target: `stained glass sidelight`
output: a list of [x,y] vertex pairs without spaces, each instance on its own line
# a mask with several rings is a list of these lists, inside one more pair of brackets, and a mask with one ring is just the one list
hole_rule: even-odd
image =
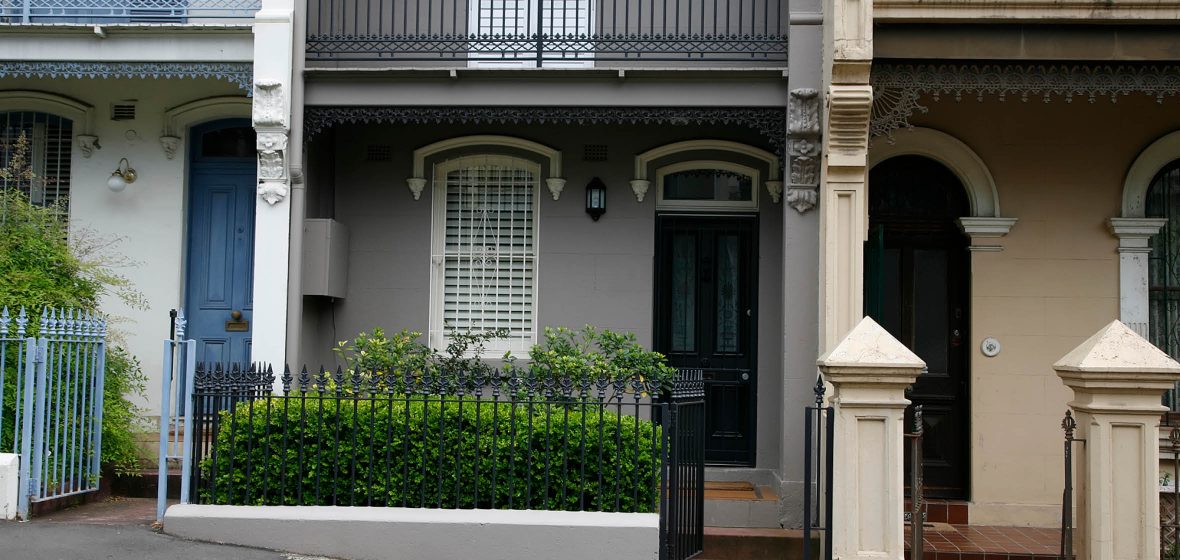
[[671,348],[672,352],[694,352],[696,348],[696,283],[697,279],[696,266],[696,235],[691,233],[677,233],[672,239],[672,255]]
[[736,353],[739,348],[739,320],[740,306],[739,295],[740,280],[739,253],[740,241],[738,235],[718,235],[717,240],[717,260],[718,266],[716,288],[717,292],[716,331],[716,352]]
[[[1164,168],[1154,179],[1147,192],[1146,205],[1146,216],[1169,219],[1159,233],[1151,238],[1151,252],[1149,258],[1149,333],[1151,342],[1173,357],[1180,357],[1180,225],[1174,222],[1180,218],[1180,160],[1176,160]],[[1166,404],[1173,410],[1180,410],[1180,392],[1174,389],[1165,396]]]

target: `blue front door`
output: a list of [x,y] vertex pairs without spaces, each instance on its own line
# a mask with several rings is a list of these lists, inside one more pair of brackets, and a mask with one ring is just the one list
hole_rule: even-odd
[[256,168],[253,156],[254,134],[247,120],[231,120],[194,127],[190,135],[190,169],[188,219],[188,242],[185,309],[189,326],[188,337],[197,341],[197,361],[246,364],[250,355],[252,311],[252,294]]

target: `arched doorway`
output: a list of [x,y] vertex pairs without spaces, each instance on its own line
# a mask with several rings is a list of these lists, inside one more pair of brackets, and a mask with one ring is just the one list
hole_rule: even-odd
[[[1151,251],[1149,255],[1148,280],[1149,338],[1153,344],[1174,357],[1180,355],[1180,267],[1180,224],[1175,223],[1180,219],[1180,159],[1176,159],[1159,171],[1150,183],[1145,199],[1145,215],[1149,218],[1163,218],[1167,220],[1156,235],[1150,238]],[[1180,410],[1180,391],[1174,389],[1165,394],[1165,402],[1171,410]]]
[[213,363],[245,363],[250,358],[252,305],[254,230],[256,191],[255,133],[247,119],[226,119],[191,127],[189,135],[188,231],[185,303],[189,338],[197,341],[197,360]]
[[930,497],[961,499],[967,498],[969,469],[968,329],[970,259],[967,249],[970,240],[958,229],[957,218],[971,215],[970,202],[961,182],[950,169],[928,157],[904,154],[884,161],[871,170],[869,180],[869,236],[865,252],[865,312],[926,361],[928,367],[907,396],[917,405],[923,405],[925,430],[923,471],[926,493]]

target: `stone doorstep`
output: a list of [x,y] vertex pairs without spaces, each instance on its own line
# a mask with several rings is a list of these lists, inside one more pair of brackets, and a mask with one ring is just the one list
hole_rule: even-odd
[[779,497],[770,486],[759,486],[747,481],[707,481],[705,487],[704,513],[706,526],[715,527],[763,528],[779,528]]
[[[801,529],[748,528],[706,527],[704,534],[704,550],[698,558],[702,560],[803,560],[803,537]],[[813,559],[818,559],[819,539],[818,534],[813,536]]]

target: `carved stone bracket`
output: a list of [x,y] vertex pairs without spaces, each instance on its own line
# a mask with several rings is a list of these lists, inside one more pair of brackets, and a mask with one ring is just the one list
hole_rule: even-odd
[[91,157],[95,149],[101,149],[98,137],[93,135],[77,135],[75,138],[83,157],[87,159]]
[[646,180],[636,179],[630,181],[630,186],[636,198],[637,202],[642,203],[644,200],[651,186],[651,180]]
[[[810,88],[798,88],[790,91],[788,112],[787,151],[790,159],[789,170],[789,186],[787,190],[787,203],[799,213],[804,213],[814,208],[818,198],[817,194],[819,183],[819,159],[821,148],[820,99],[818,90]],[[772,199],[777,203],[782,191],[781,183],[778,187],[779,194],[771,192]]]
[[159,141],[167,159],[174,159],[182,139],[176,136],[166,135],[159,137]]
[[551,178],[546,178],[546,185],[552,196],[555,201],[559,200],[560,196],[566,185],[566,179],[562,178]]
[[258,195],[272,206],[285,199],[289,192],[289,178],[287,164],[288,135],[287,130],[287,109],[281,82],[269,80],[260,80],[255,83],[254,99],[252,106],[252,122],[257,131],[256,144],[258,155]]
[[1157,104],[1180,93],[1180,65],[1118,65],[980,65],[874,64],[871,79],[874,91],[871,133],[875,136],[889,136],[894,129],[910,127],[909,118],[916,113],[926,113],[930,108],[922,103],[924,95],[936,102],[945,96],[960,102],[965,96],[980,101],[991,97],[1001,102],[1017,97],[1022,103],[1034,98],[1046,103],[1061,100],[1068,103],[1080,98],[1094,104],[1100,98],[1107,98],[1112,102],[1133,94],[1140,94],[1154,98]]
[[407,178],[406,180],[407,186],[411,193],[414,200],[419,200],[427,182],[425,178]]

